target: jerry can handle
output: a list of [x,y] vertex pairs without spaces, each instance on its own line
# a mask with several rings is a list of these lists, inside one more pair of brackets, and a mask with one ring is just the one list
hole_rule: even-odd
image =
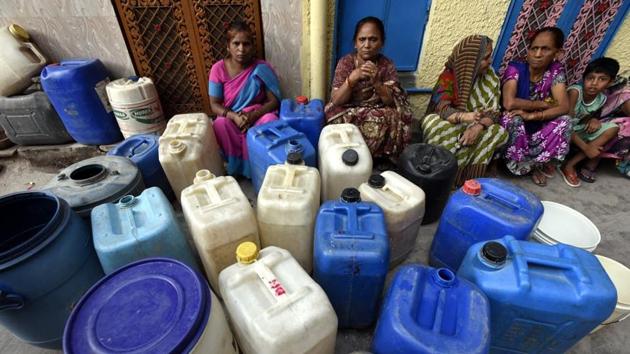
[[14,293],[10,293],[4,290],[0,290],[0,311],[7,310],[14,310],[21,309],[24,305],[24,300],[22,296]]
[[143,138],[142,141],[137,142],[132,148],[131,151],[132,156],[136,154],[136,150],[142,146],[144,145],[148,145],[147,139],[145,138]]
[[426,154],[420,159],[417,153],[414,156],[414,167],[418,170],[424,173],[430,173],[431,171],[430,161],[435,151],[435,147],[431,146],[429,153]]
[[41,65],[45,65],[47,61],[47,60],[40,51],[36,48],[34,44],[30,42],[24,42],[23,45],[29,49],[39,60],[40,61],[34,64]]

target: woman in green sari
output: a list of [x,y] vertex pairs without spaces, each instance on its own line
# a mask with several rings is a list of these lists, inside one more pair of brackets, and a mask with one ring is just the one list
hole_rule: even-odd
[[455,46],[435,87],[427,111],[427,115],[422,122],[422,127],[425,143],[442,146],[454,154],[458,162],[458,170],[455,182],[457,186],[462,185],[465,180],[484,176],[488,165],[492,160],[496,150],[507,142],[508,134],[498,123],[500,108],[500,79],[490,66],[492,53],[492,40],[486,36],[480,35],[471,35],[463,39]]

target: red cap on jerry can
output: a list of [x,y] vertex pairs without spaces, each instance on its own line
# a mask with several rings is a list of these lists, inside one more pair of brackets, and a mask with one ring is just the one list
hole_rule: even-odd
[[466,181],[465,182],[461,190],[465,193],[469,195],[476,196],[480,194],[481,192],[481,187],[480,183],[476,180],[475,179],[471,179]]
[[307,104],[309,100],[308,101],[308,97],[304,96],[297,96],[296,98],[296,102],[299,104]]

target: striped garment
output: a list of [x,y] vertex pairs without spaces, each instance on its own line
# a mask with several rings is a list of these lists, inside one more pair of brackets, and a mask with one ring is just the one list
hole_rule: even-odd
[[467,103],[467,110],[470,112],[491,110],[499,112],[500,108],[499,100],[500,98],[500,79],[493,69],[489,67],[485,75],[477,79],[475,83]]

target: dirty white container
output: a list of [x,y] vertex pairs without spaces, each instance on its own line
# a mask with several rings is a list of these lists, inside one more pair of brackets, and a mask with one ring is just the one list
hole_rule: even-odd
[[370,176],[368,182],[360,185],[359,189],[362,200],[376,203],[384,212],[390,244],[390,268],[402,262],[413,249],[424,214],[425,208],[425,193],[421,188],[393,171],[385,171],[379,175],[377,174]]
[[598,229],[591,220],[579,212],[563,204],[549,201],[542,201],[544,212],[539,223],[532,233],[532,240],[545,244],[554,245],[559,243],[568,244],[592,252],[596,249],[601,239],[601,235]]
[[257,200],[257,217],[262,247],[275,246],[288,250],[308,274],[312,269],[314,227],[320,200],[320,175],[316,168],[305,166],[299,153],[289,153],[285,165],[272,165],[267,169]]
[[618,262],[614,260],[600,255],[596,255],[601,264],[616,288],[617,292],[617,304],[612,314],[599,326],[594,329],[591,334],[607,325],[613,324],[627,319],[630,315],[630,269]]
[[112,353],[197,353],[238,354],[238,348],[230,329],[224,310],[217,296],[210,290],[206,281],[191,268],[175,260],[167,258],[147,258],[120,268],[100,281],[91,288],[76,305],[66,325],[63,342],[64,354]]
[[0,96],[10,96],[21,92],[31,84],[31,77],[39,75],[47,60],[41,52],[34,44],[30,42],[30,36],[23,28],[15,24],[8,26],[0,27],[0,63]]
[[337,317],[324,291],[300,266],[287,250],[272,246],[262,249],[259,255],[256,245],[252,243],[244,243],[239,246],[237,252],[238,263],[234,264],[222,271],[220,275],[221,293],[235,334],[242,350],[246,354],[334,354],[337,326]]
[[208,279],[213,289],[218,293],[218,277],[221,270],[235,262],[234,253],[239,244],[246,241],[250,241],[259,244],[259,238],[255,214],[248,200],[235,179],[230,176],[215,177],[209,170],[201,170],[196,174],[195,183],[184,190],[181,195],[181,201],[182,209],[196,248],[201,259]]
[[160,134],[164,131],[166,124],[163,112],[157,92],[152,80],[147,77],[132,77],[118,79],[107,84],[106,89],[107,95],[122,134],[126,138],[139,134]]
[[179,198],[182,190],[193,183],[196,172],[203,169],[208,169],[216,176],[224,175],[223,162],[219,153],[219,147],[212,126],[212,122],[205,113],[192,113],[173,116],[169,121],[165,130],[159,140],[159,157],[160,163],[175,194]]
[[325,126],[321,133],[318,148],[319,167],[322,180],[321,193],[321,198],[322,202],[329,200],[337,199],[344,189],[351,187],[358,188],[362,183],[367,181],[372,172],[372,158],[369,149],[364,140],[359,129],[354,124],[334,124]]

